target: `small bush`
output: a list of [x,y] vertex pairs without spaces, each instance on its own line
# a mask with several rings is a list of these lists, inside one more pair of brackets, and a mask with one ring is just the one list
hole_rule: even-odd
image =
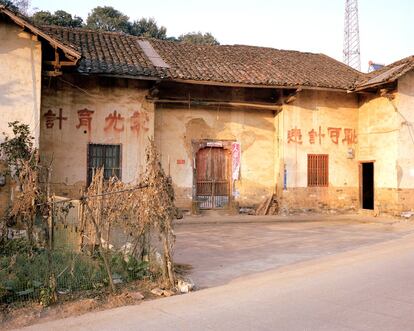
[[[49,268],[47,251],[43,249],[29,250],[25,241],[11,241],[6,254],[0,255],[0,302],[20,301],[30,299],[39,299],[47,306]],[[108,285],[108,278],[101,258],[71,251],[59,250],[52,252],[52,271],[57,278],[57,290],[63,292],[72,292],[98,289]],[[128,282],[145,277],[148,271],[148,264],[130,256],[126,259],[121,253],[112,253],[110,258],[112,270],[122,282]]]

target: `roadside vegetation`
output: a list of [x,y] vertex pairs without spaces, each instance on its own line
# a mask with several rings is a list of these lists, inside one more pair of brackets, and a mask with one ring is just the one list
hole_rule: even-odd
[[149,140],[146,152],[146,166],[137,183],[126,184],[114,177],[105,180],[103,168],[96,168],[90,185],[75,198],[58,198],[52,194],[51,173],[54,161],[40,160],[28,127],[18,122],[9,123],[13,133],[12,137],[6,137],[0,148],[1,157],[8,164],[8,177],[13,186],[14,193],[10,207],[5,217],[0,222],[0,309],[5,312],[26,302],[37,302],[44,308],[72,298],[76,299],[99,295],[106,293],[116,296],[133,283],[140,289],[140,282],[157,295],[171,295],[180,292],[178,285],[183,282],[177,278],[172,256],[175,239],[171,222],[177,215],[177,209],[174,204],[174,193],[170,178],[164,174],[153,139]]

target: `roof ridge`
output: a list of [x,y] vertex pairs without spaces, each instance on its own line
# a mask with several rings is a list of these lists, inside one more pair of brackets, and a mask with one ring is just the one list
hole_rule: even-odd
[[325,54],[313,52],[296,50],[290,49],[285,49],[277,48],[269,46],[262,46],[242,44],[228,44],[212,45],[194,44],[183,42],[179,42],[171,40],[132,35],[125,32],[117,31],[109,31],[93,29],[81,27],[69,27],[54,25],[42,25],[39,27],[50,28],[54,28],[71,31],[87,32],[91,33],[102,34],[107,34],[125,36],[146,40],[165,43],[185,45],[191,47],[212,48],[239,47],[243,47],[255,49],[262,49],[271,50],[288,53],[293,53],[315,55],[323,55],[333,59]]
[[350,69],[356,73],[360,75],[365,75],[366,73],[360,71],[340,61],[323,53],[318,53],[318,54],[328,58],[335,61],[342,66],[346,67],[346,68]]
[[137,36],[131,35],[124,32],[118,31],[109,31],[93,29],[89,28],[79,27],[72,27],[62,26],[51,24],[43,24],[38,26],[41,28],[55,28],[65,30],[76,31],[85,32],[89,32],[101,34],[108,34],[121,35],[125,35],[135,37],[139,37]]

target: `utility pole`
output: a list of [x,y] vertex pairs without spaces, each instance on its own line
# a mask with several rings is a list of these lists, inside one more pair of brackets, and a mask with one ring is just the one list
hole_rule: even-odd
[[361,70],[360,47],[359,29],[358,12],[358,0],[345,0],[345,13],[344,36],[343,59],[344,63],[360,71]]

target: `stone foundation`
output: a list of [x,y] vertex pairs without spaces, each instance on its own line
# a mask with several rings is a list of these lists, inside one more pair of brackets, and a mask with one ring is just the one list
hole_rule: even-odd
[[398,189],[398,193],[401,211],[414,211],[414,189]]
[[288,212],[305,211],[318,212],[330,210],[347,211],[355,211],[359,209],[359,194],[358,188],[350,187],[307,187],[305,188],[289,188],[283,191],[281,197],[279,197],[280,203],[280,210]]

